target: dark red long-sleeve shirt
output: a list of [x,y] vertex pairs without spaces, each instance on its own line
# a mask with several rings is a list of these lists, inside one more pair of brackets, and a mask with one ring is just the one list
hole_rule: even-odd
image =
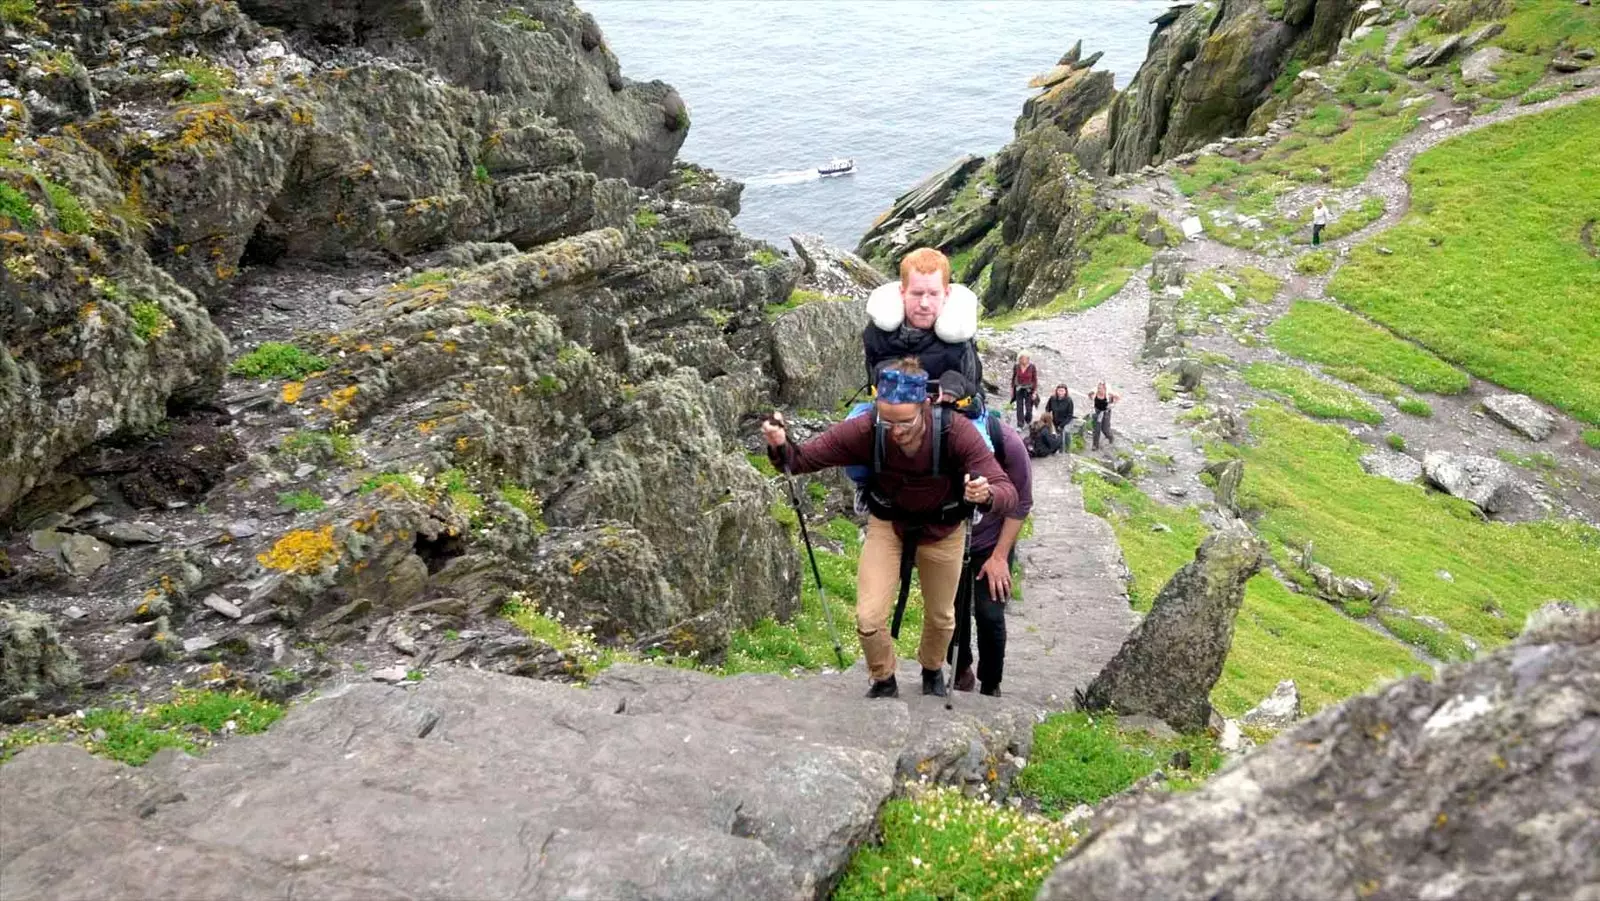
[[[880,493],[892,500],[896,507],[911,513],[936,513],[951,501],[959,501],[964,494],[963,475],[983,476],[989,483],[992,493],[989,505],[978,505],[986,512],[1004,516],[1015,510],[1019,495],[970,420],[953,414],[945,438],[945,458],[938,476],[932,474],[932,448],[931,431],[914,454],[908,456],[891,438],[886,439],[882,472],[877,476]],[[874,417],[867,415],[845,420],[798,446],[791,443],[767,450],[775,466],[796,475],[838,466],[858,464],[869,466],[873,463]],[[925,529],[920,543],[933,543],[951,534],[960,524],[929,524]],[[932,425],[925,410],[924,420],[930,430]],[[897,534],[903,532],[900,523],[896,523]]]

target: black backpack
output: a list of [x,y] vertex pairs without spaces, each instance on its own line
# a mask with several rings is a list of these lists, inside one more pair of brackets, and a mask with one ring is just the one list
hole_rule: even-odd
[[[911,514],[897,508],[876,489],[875,478],[869,476],[866,498],[869,509],[881,519],[903,522],[915,521],[921,524],[948,524],[960,522],[971,514],[971,505],[961,501],[947,503],[937,512],[930,514]],[[930,475],[937,476],[946,469],[947,436],[952,420],[960,413],[945,405],[935,404],[932,408],[933,425],[930,436],[932,446]],[[1004,468],[1006,456],[1003,430],[999,412],[984,410],[981,414],[985,421],[993,453],[998,463]],[[883,472],[888,426],[878,421],[876,408],[873,412],[873,460],[871,472],[873,477]]]

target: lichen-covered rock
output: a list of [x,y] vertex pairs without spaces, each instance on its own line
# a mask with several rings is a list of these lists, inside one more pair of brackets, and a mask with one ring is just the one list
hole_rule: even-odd
[[1234,618],[1243,599],[1244,584],[1261,566],[1266,548],[1241,523],[1209,535],[1197,551],[1195,560],[1178,571],[1157,595],[1150,612],[1085,692],[1082,706],[1090,710],[1111,709],[1120,713],[1153,715],[1179,730],[1198,730],[1208,723],[1211,710],[1209,695],[1219,676],[1231,644]]
[[1121,807],[1109,813],[1057,868],[1038,894],[1047,901],[1179,901],[1220,897],[1267,901],[1356,897],[1430,898],[1442,901],[1582,896],[1600,883],[1600,858],[1594,854],[1600,811],[1594,749],[1600,728],[1600,613],[1590,611],[1534,623],[1517,643],[1474,662],[1448,667],[1432,678],[1415,677],[1324,711],[1214,778],[1200,791]]
[[22,610],[8,604],[0,606],[0,719],[7,719],[30,701],[76,685],[80,677],[76,654],[68,647],[63,645],[50,618],[44,614]]

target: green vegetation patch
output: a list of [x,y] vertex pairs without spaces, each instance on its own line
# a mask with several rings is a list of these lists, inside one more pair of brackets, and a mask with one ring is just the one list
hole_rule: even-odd
[[1469,503],[1413,485],[1403,485],[1364,473],[1357,460],[1368,448],[1341,428],[1311,422],[1275,407],[1263,406],[1249,413],[1255,444],[1239,451],[1246,464],[1240,502],[1262,513],[1255,530],[1275,546],[1295,552],[1311,542],[1317,560],[1340,574],[1396,586],[1388,605],[1414,613],[1431,615],[1488,647],[1504,643],[1518,633],[1528,612],[1553,597],[1587,604],[1600,603],[1600,585],[1591,576],[1600,569],[1600,531],[1566,520],[1512,524],[1484,522]]
[[[1211,696],[1214,704],[1229,715],[1240,715],[1260,701],[1284,678],[1295,678],[1308,712],[1368,689],[1393,675],[1422,669],[1409,650],[1352,620],[1322,600],[1289,591],[1266,572],[1249,581],[1242,610],[1236,619],[1234,640],[1220,679]],[[1147,613],[1161,588],[1179,568],[1191,561],[1207,531],[1194,508],[1177,509],[1154,502],[1133,486],[1115,487],[1093,476],[1080,478],[1086,510],[1110,521],[1133,579],[1128,592],[1134,609]]]
[[1382,422],[1382,416],[1372,405],[1354,393],[1325,381],[1295,366],[1270,363],[1255,363],[1246,367],[1242,374],[1246,382],[1259,390],[1275,392],[1290,399],[1298,410],[1322,418],[1341,418],[1376,424]]
[[886,898],[931,899],[1032,899],[1058,860],[1070,849],[1079,836],[1056,820],[964,796],[958,788],[943,786],[913,786],[909,797],[892,800],[883,806],[880,818],[882,842],[859,850],[831,897],[835,901],[862,901]]
[[324,499],[316,493],[308,490],[298,490],[278,494],[278,503],[282,506],[300,512],[312,513],[322,511],[326,506]]
[[302,379],[311,374],[327,370],[330,365],[326,359],[306,352],[291,344],[276,342],[265,342],[254,350],[234,362],[230,367],[230,373],[248,378],[261,379]]
[[1507,122],[1448,141],[1416,158],[1410,176],[1413,189],[1412,213],[1382,238],[1387,254],[1370,245],[1357,248],[1328,288],[1339,300],[1479,376],[1549,402],[1590,423],[1600,423],[1600,266],[1582,243],[1581,233],[1600,208],[1600,174],[1590,147],[1600,145],[1600,102],[1592,101]]
[[[1090,309],[1109,299],[1122,289],[1130,277],[1153,258],[1154,250],[1129,232],[1109,233],[1107,222],[1102,221],[1095,234],[1086,243],[1089,255],[1075,276],[1071,284],[1047,303],[1037,307],[1009,311],[985,319],[986,324],[995,328],[1009,328],[1021,322]],[[1117,214],[1110,219],[1128,222],[1127,214]]]
[[634,220],[635,224],[641,229],[645,229],[657,227],[660,222],[660,216],[653,211],[646,209],[640,209],[635,213]]
[[784,302],[776,304],[767,304],[764,309],[766,314],[769,318],[774,318],[806,304],[818,302],[839,302],[847,300],[847,298],[804,289],[794,289]]
[[1600,450],[1600,429],[1585,429],[1582,433],[1582,439],[1592,449]]
[[[1272,324],[1267,331],[1275,346],[1286,353],[1301,359],[1333,367],[1357,367],[1378,376],[1419,390],[1443,394],[1456,394],[1466,390],[1470,381],[1465,374],[1427,351],[1395,336],[1390,332],[1332,304],[1302,300],[1294,303],[1288,313]],[[1389,397],[1399,392],[1379,391]]]
[[0,215],[23,227],[31,227],[36,224],[37,218],[34,208],[27,195],[11,185],[0,181]]
[[58,225],[61,230],[70,234],[87,234],[92,228],[91,219],[76,196],[66,187],[55,182],[44,180],[44,187],[54,209]]
[[1396,402],[1397,408],[1405,414],[1421,418],[1430,418],[1433,413],[1431,405],[1421,399],[1413,397],[1401,397]]
[[169,62],[166,66],[166,71],[182,71],[187,78],[190,87],[180,100],[187,103],[211,103],[221,99],[223,91],[233,87],[235,79],[232,72],[200,58],[194,57],[184,57]]
[[172,323],[158,304],[146,301],[140,301],[129,304],[128,309],[134,332],[141,340],[149,341],[160,336],[171,328]]
[[343,432],[331,431],[300,430],[286,436],[281,443],[281,450],[286,456],[297,459],[325,460],[354,466],[360,462],[356,437]]
[[1313,251],[1302,254],[1293,261],[1293,268],[1297,273],[1314,276],[1325,274],[1331,270],[1333,265],[1333,258],[1327,251]]
[[537,602],[519,592],[513,594],[500,609],[500,615],[529,637],[548,645],[564,655],[569,675],[584,680],[591,678],[616,662],[631,661],[631,657],[624,652],[599,645],[588,629],[566,625],[560,611],[548,612],[541,609]]
[[500,14],[497,20],[502,24],[508,25],[523,31],[536,33],[545,31],[546,27],[544,22],[531,16],[523,10],[518,8],[510,8]]
[[[1053,715],[1035,728],[1030,762],[1017,777],[1017,788],[1038,800],[1044,811],[1058,816],[1079,804],[1092,805],[1123,790],[1160,767],[1189,784],[1197,784],[1221,766],[1224,758],[1207,735],[1189,735],[1166,740],[1139,729],[1119,729],[1115,716],[1074,712]],[[1190,762],[1187,773],[1169,763],[1178,751],[1188,752]]]
[[144,764],[162,748],[175,747],[192,754],[201,752],[226,733],[252,734],[264,731],[284,714],[282,706],[244,692],[190,691],[180,690],[172,701],[140,709],[96,708],[84,711],[81,716],[60,717],[17,728],[0,738],[0,762],[8,758],[27,745],[49,742],[71,742],[93,753],[136,766]]
[[32,28],[37,27],[41,24],[35,15],[37,9],[35,0],[0,0],[0,23],[21,28]]

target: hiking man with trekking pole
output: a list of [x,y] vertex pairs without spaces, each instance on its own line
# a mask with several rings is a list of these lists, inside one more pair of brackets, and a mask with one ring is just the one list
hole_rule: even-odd
[[[770,458],[779,470],[796,475],[838,466],[861,465],[870,467],[867,532],[857,574],[857,630],[871,680],[868,698],[897,697],[896,656],[888,618],[904,573],[915,567],[925,606],[922,634],[917,656],[922,668],[922,694],[948,696],[943,667],[955,627],[954,603],[962,570],[966,531],[974,510],[1005,517],[1017,504],[1016,490],[971,421],[946,407],[934,407],[928,395],[928,375],[913,357],[886,367],[878,376],[873,415],[846,419],[798,446],[788,442],[781,414],[773,413],[762,426]],[[893,630],[897,632],[903,605],[895,610]]]

